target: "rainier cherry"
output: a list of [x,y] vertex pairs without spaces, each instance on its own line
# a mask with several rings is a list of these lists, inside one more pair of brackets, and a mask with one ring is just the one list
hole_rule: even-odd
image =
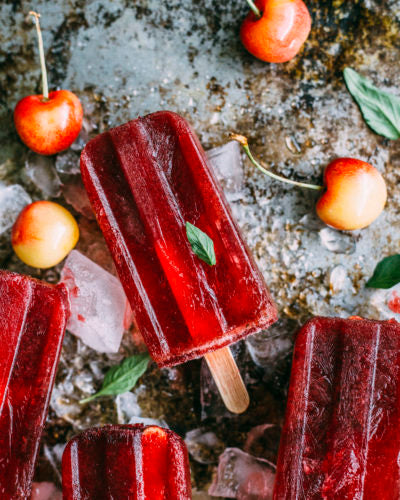
[[381,213],[386,203],[387,193],[385,181],[379,171],[371,165],[361,160],[349,158],[342,158],[332,161],[325,170],[324,181],[326,189],[316,205],[316,210],[319,217],[327,224],[338,229],[349,230],[364,228],[373,222]]
[[324,192],[317,203],[316,210],[319,217],[328,225],[340,230],[354,230],[366,227],[374,221],[382,212],[386,202],[387,194],[385,181],[379,171],[371,165],[361,160],[350,158],[341,158],[333,161],[326,168],[324,176],[324,187],[290,180],[273,173],[263,167],[253,156],[249,148],[247,138],[233,133],[232,138],[240,143],[253,164],[264,173],[277,180],[304,188],[312,189]]
[[47,77],[42,39],[39,22],[39,13],[29,12],[34,16],[38,35],[39,50],[42,73],[43,94],[28,96],[18,102],[14,112],[14,120],[17,131],[22,141],[31,149],[39,154],[50,155],[57,153],[69,147],[76,138],[81,130],[83,113],[81,104],[77,96],[68,90],[48,91]]
[[49,201],[37,201],[26,206],[19,215],[12,229],[12,235],[11,239],[13,248],[18,257],[25,263],[33,267],[40,268],[49,268],[61,262],[74,247],[78,241],[79,235],[79,231],[77,223],[71,213],[59,204]]
[[256,57],[266,62],[277,63],[287,62],[296,56],[309,34],[311,27],[311,19],[308,9],[302,0],[255,0],[248,0],[251,11],[242,23],[240,35],[243,44],[248,51]]

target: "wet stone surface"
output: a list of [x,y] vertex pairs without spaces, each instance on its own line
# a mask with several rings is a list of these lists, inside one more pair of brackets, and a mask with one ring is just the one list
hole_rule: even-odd
[[[45,160],[26,150],[17,137],[12,120],[13,107],[22,96],[40,92],[40,77],[34,27],[26,15],[32,7],[30,1],[3,1],[0,5],[0,143],[0,266],[55,282],[62,267],[45,271],[34,270],[20,263],[10,250],[9,229],[17,207],[22,207],[31,199],[55,199],[73,211],[80,223],[81,239],[77,249],[112,273],[113,265],[88,205],[80,182],[78,164],[80,150],[89,138],[111,127],[158,109],[170,109],[184,115],[192,124],[207,150],[227,143],[232,130],[248,136],[255,153],[276,172],[301,180],[320,183],[326,163],[338,156],[353,156],[373,163],[387,179],[389,202],[381,218],[367,229],[351,234],[327,229],[314,213],[315,194],[278,184],[258,172],[246,160],[235,162],[232,174],[224,167],[219,173],[234,214],[279,306],[280,320],[269,332],[263,332],[235,347],[235,353],[253,401],[246,415],[230,416],[219,403],[205,366],[199,360],[173,369],[160,370],[153,364],[130,396],[98,399],[85,406],[77,402],[99,388],[106,370],[126,355],[145,349],[138,334],[126,333],[119,354],[98,354],[67,332],[36,474],[37,481],[52,481],[59,487],[59,461],[64,443],[80,430],[94,425],[152,419],[165,424],[190,441],[194,498],[209,499],[207,492],[217,471],[218,455],[225,449],[239,449],[257,458],[245,460],[248,465],[263,457],[271,461],[275,460],[288,383],[293,336],[300,323],[313,314],[386,318],[390,314],[384,297],[363,288],[378,260],[399,250],[400,174],[400,142],[390,142],[372,133],[363,123],[360,113],[346,90],[340,73],[347,64],[369,77],[381,87],[399,94],[400,0],[308,0],[313,20],[312,34],[298,58],[283,65],[264,64],[247,54],[238,40],[239,25],[247,10],[245,2],[170,0],[102,0],[36,1],[34,7],[40,12],[51,88],[67,88],[79,94],[85,109],[85,122],[80,137],[70,150]],[[256,445],[245,448],[250,430],[265,424],[274,424],[274,431],[264,439],[261,453]],[[237,495],[246,499],[247,485]]]

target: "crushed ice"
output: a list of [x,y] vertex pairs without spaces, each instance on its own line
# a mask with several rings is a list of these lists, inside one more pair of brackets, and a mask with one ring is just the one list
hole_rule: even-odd
[[76,250],[72,250],[68,257],[61,274],[61,282],[68,287],[71,307],[71,314],[67,326],[68,330],[80,338],[89,346],[100,352],[118,352],[124,330],[124,320],[127,301],[121,284],[118,279]]

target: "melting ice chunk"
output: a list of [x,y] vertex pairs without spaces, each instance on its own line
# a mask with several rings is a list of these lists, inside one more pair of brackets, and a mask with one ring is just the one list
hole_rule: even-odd
[[341,265],[337,265],[332,269],[330,270],[329,277],[329,286],[332,293],[337,293],[341,291],[347,287],[350,288],[351,284],[347,274],[347,271],[345,267]]
[[62,500],[62,494],[56,487],[53,483],[47,482],[34,482],[32,485],[31,500]]
[[356,246],[356,241],[353,234],[346,233],[338,231],[328,227],[325,227],[319,231],[320,240],[323,246],[333,253],[344,254],[351,254],[355,252]]
[[124,330],[124,319],[127,300],[119,280],[79,252],[74,249],[68,256],[60,279],[68,288],[70,293],[71,313],[67,328],[71,332],[80,338],[87,345],[100,352],[118,352]]
[[19,185],[15,185],[5,186],[0,184],[0,235],[11,228],[22,209],[27,205],[32,202],[32,200],[26,191]]
[[25,162],[25,174],[29,180],[45,197],[57,197],[60,193],[60,185],[61,183],[53,164],[53,160],[49,157],[38,155],[30,151]]
[[221,453],[223,449],[223,444],[213,431],[208,431],[204,429],[197,428],[186,433],[185,442],[189,453],[194,460],[200,463],[205,464],[215,463],[219,453]]
[[383,320],[394,319],[400,323],[400,284],[398,284],[389,289],[376,289],[371,294],[369,302],[369,313],[371,317]]
[[58,172],[62,174],[67,174],[71,175],[80,173],[79,158],[78,154],[69,149],[68,150],[57,155],[55,166]]
[[207,151],[207,155],[214,170],[216,176],[221,183],[224,189],[224,191],[229,201],[236,201],[242,199],[242,192],[244,181],[243,163],[242,162],[240,146],[236,141],[230,141],[222,146],[211,149]]
[[267,330],[262,331],[248,337],[245,341],[248,351],[254,363],[263,368],[270,373],[274,370],[278,362],[286,357],[291,350],[293,343],[292,338],[294,333],[294,329],[297,329],[297,324],[294,326],[291,322],[284,319],[280,319]]
[[273,487],[275,476],[274,468],[268,461],[254,457],[237,448],[227,448],[220,457],[217,474],[212,484],[209,489],[208,493],[213,496],[229,498],[235,498],[239,500],[272,500]]

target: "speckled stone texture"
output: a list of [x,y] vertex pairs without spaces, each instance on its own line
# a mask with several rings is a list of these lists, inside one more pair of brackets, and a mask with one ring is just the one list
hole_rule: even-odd
[[[253,401],[246,415],[229,417],[212,397],[214,388],[199,385],[211,383],[199,360],[175,369],[158,370],[154,364],[130,396],[101,399],[83,407],[76,402],[100,386],[104,371],[124,355],[141,349],[139,337],[126,337],[119,355],[99,355],[67,334],[36,478],[58,481],[57,471],[60,446],[77,431],[98,423],[125,423],[134,417],[162,420],[181,435],[201,427],[204,432],[213,432],[225,447],[243,448],[249,430],[262,423],[281,425],[287,389],[293,333],[309,315],[360,315],[384,319],[388,309],[370,306],[371,292],[363,287],[380,258],[399,251],[400,173],[400,142],[386,140],[369,131],[343,83],[342,69],[348,65],[399,96],[400,0],[307,0],[313,21],[312,33],[302,52],[291,62],[281,65],[258,62],[242,48],[237,32],[247,9],[245,1],[223,2],[212,0],[121,0],[12,2],[4,0],[0,5],[0,183],[22,186],[32,199],[54,198],[77,212],[82,236],[78,248],[112,272],[113,267],[86,202],[77,173],[79,153],[88,139],[109,128],[161,108],[178,112],[190,121],[206,149],[226,143],[231,130],[248,136],[254,152],[275,171],[302,181],[321,182],[324,166],[337,156],[353,156],[371,162],[382,172],[388,184],[388,204],[380,219],[365,230],[343,234],[327,228],[315,217],[316,194],[273,182],[244,161],[244,185],[237,195],[230,197],[232,210],[277,302],[281,320],[268,331],[234,347]],[[41,91],[35,29],[26,15],[33,6],[40,13],[51,88],[67,88],[79,94],[85,110],[84,129],[72,149],[44,161],[29,153],[20,142],[13,127],[12,114],[16,102],[23,96]],[[39,272],[22,265],[12,253],[7,232],[0,236],[0,266],[56,282],[60,268]],[[195,491],[207,491],[217,464],[217,456],[207,465],[190,457]],[[259,455],[274,460],[278,439],[268,440]]]

